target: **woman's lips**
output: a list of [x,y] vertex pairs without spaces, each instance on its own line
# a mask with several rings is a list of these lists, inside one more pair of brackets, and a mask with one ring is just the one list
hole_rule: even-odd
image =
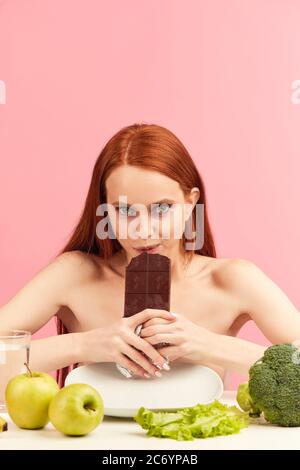
[[154,253],[158,252],[160,247],[160,244],[155,245],[153,248],[135,248],[136,251],[140,253],[145,252],[154,254],[152,253]]

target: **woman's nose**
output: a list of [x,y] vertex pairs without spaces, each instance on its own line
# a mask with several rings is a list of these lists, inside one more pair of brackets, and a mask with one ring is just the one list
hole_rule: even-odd
[[137,229],[137,234],[138,234],[140,238],[145,239],[152,237],[159,231],[159,226],[153,217],[146,213],[146,214],[141,215],[138,220]]

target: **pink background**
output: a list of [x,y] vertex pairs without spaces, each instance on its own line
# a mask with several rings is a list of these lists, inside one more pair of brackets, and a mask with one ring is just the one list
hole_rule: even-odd
[[[110,1],[1,0],[0,5],[0,80],[5,81],[7,90],[6,105],[0,105],[0,145],[1,167],[0,181],[1,229],[0,262],[0,304],[6,303],[65,244],[83,206],[95,161],[104,144],[120,127],[141,121],[163,125],[176,133],[189,150],[205,181],[208,199],[208,208],[219,257],[238,257],[250,259],[263,269],[288,295],[296,306],[300,304],[299,277],[300,262],[298,245],[300,232],[299,205],[300,141],[299,137],[300,107],[291,103],[291,83],[300,77],[300,0],[218,0]],[[239,336],[261,344],[271,344],[250,321],[240,332]],[[55,333],[53,320],[37,333],[36,338]],[[232,374],[231,389],[236,386],[241,377]]]

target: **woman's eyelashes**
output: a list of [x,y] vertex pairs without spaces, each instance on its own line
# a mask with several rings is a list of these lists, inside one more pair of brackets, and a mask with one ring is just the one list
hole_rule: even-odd
[[[158,216],[163,215],[161,216],[167,215],[170,211],[173,205],[174,204],[168,203],[160,203],[158,204],[153,204],[152,208],[152,212],[154,216]],[[163,209],[161,211],[157,211],[157,210],[159,207]]]
[[[158,204],[152,204],[152,213],[154,216],[158,216],[162,215],[163,216],[169,213],[170,210],[174,204],[166,203],[160,203]],[[132,217],[136,216],[139,211],[137,211],[133,208],[128,206],[117,206],[116,208],[119,213],[123,216],[132,216]],[[162,210],[158,210],[156,209],[162,208]]]
[[126,216],[135,215],[133,214],[134,213],[130,214],[126,211],[129,209],[127,206],[123,206],[119,207],[117,205],[116,210],[121,214],[119,215]]

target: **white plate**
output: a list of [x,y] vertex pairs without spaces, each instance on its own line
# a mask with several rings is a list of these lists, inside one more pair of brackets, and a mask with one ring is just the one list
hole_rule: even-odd
[[169,410],[194,406],[199,403],[205,404],[220,398],[223,392],[223,382],[219,375],[213,370],[204,366],[172,362],[170,371],[163,372],[163,377],[143,378],[137,376],[130,378],[124,377],[117,369],[115,363],[98,363],[79,367],[71,371],[66,378],[65,384],[80,383],[86,383],[98,390],[104,400],[105,415],[121,417],[134,417],[141,406],[154,410]]

